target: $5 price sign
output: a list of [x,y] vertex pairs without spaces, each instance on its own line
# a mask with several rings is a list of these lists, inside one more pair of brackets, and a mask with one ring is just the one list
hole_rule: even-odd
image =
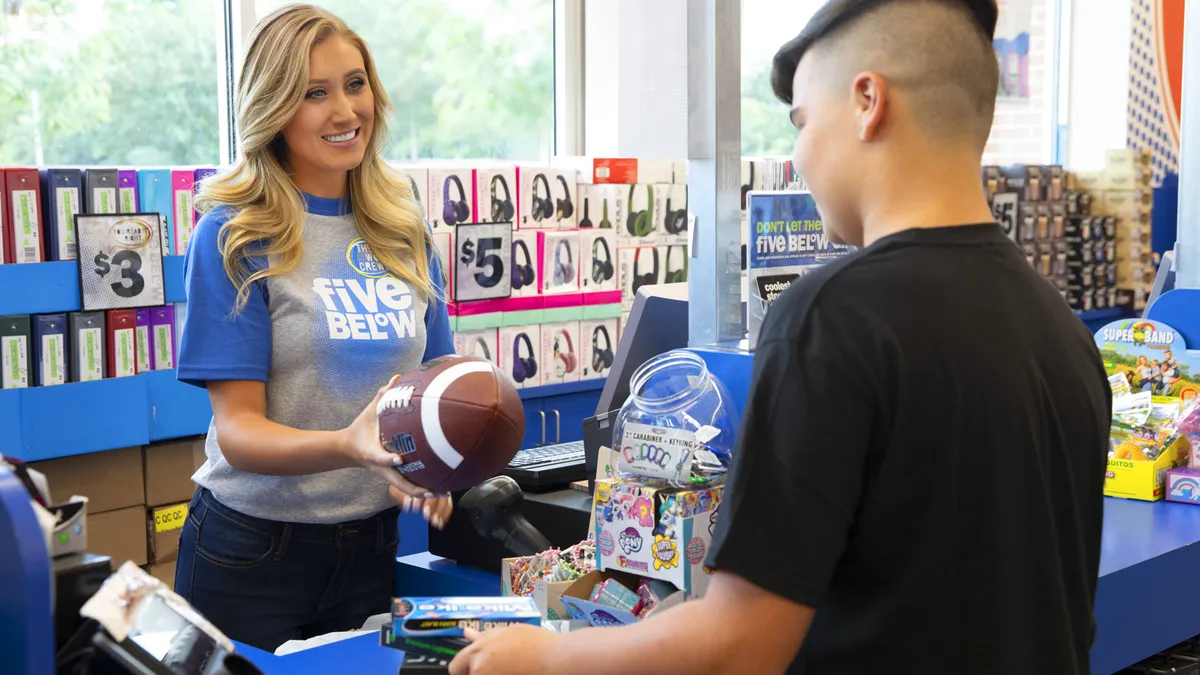
[[75,217],[79,247],[81,302],[84,311],[137,308],[162,305],[166,303],[162,266],[160,219],[157,214],[82,214]]
[[512,246],[512,223],[460,225],[456,227],[458,243],[455,259],[455,299],[460,301],[504,298],[511,296],[511,278],[508,272],[511,264]]

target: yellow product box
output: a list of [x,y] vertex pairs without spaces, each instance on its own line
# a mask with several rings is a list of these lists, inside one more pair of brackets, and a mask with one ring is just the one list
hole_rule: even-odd
[[1175,438],[1155,460],[1141,460],[1124,458],[1118,458],[1119,448],[1114,448],[1114,455],[1108,458],[1104,494],[1109,496],[1151,501],[1156,501],[1164,498],[1166,474],[1169,470],[1187,465],[1191,446],[1183,435]]

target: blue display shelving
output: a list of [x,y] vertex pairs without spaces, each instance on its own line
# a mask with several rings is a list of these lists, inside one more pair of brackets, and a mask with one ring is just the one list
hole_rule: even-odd
[[[0,315],[41,314],[80,311],[79,263],[75,261],[0,265]],[[183,256],[167,256],[163,258],[164,288],[167,303],[186,302],[183,278]]]
[[130,377],[107,379],[91,382],[0,391],[0,452],[29,462],[147,444],[156,441],[202,434],[207,431],[211,417],[211,407],[205,390],[176,381],[176,370],[160,370]]

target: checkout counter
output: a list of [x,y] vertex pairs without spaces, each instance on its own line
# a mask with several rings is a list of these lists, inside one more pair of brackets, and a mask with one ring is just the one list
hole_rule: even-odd
[[[1200,584],[1191,583],[1192,573],[1200,567],[1200,507],[1162,501],[1148,502],[1106,498],[1100,575],[1095,604],[1097,630],[1092,651],[1092,673],[1113,673],[1200,634]],[[0,580],[0,646],[7,672],[47,675],[55,671],[52,589],[55,574],[23,485],[12,473],[0,469]],[[478,549],[471,566],[428,552],[398,557],[395,593],[413,595],[495,595],[499,593],[498,558],[510,555],[503,546],[477,532],[460,503],[455,527],[446,529],[466,547]],[[280,657],[240,644],[236,652],[269,675],[300,675],[335,672],[396,673],[402,664],[404,652],[380,646],[378,633],[370,633]],[[606,386],[607,401],[624,400],[618,382],[649,356],[639,342],[663,348],[663,331],[652,318],[642,323],[634,318],[670,316],[667,305],[646,313],[647,304],[669,303],[686,312],[686,285],[677,288],[647,287],[640,291],[629,325],[634,328],[623,335],[613,370],[613,390]],[[519,511],[556,546],[569,546],[584,538],[590,511],[590,495],[571,489],[524,495]],[[722,380],[739,407],[748,392],[752,355],[735,347],[695,349],[713,373]],[[1200,306],[1200,290],[1162,290],[1162,297],[1147,311],[1147,319],[1167,321],[1178,328],[1192,344],[1200,344],[1200,314],[1181,315],[1179,308]],[[675,319],[675,327],[688,325]]]

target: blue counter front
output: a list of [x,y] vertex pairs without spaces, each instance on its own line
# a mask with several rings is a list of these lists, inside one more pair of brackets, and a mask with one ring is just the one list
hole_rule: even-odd
[[[1093,675],[1111,674],[1200,633],[1200,585],[1192,582],[1194,571],[1200,569],[1200,507],[1164,502],[1147,503],[1106,497],[1104,530],[1095,611],[1097,631],[1091,657]],[[396,673],[402,661],[402,652],[379,646],[377,635],[370,634],[279,658],[253,649],[245,653],[269,675],[301,675],[334,672],[334,664],[347,673]],[[401,593],[426,594],[428,583],[437,583],[436,593],[476,594],[490,586],[498,592],[498,577],[458,566],[427,554],[400,557],[397,577]]]

